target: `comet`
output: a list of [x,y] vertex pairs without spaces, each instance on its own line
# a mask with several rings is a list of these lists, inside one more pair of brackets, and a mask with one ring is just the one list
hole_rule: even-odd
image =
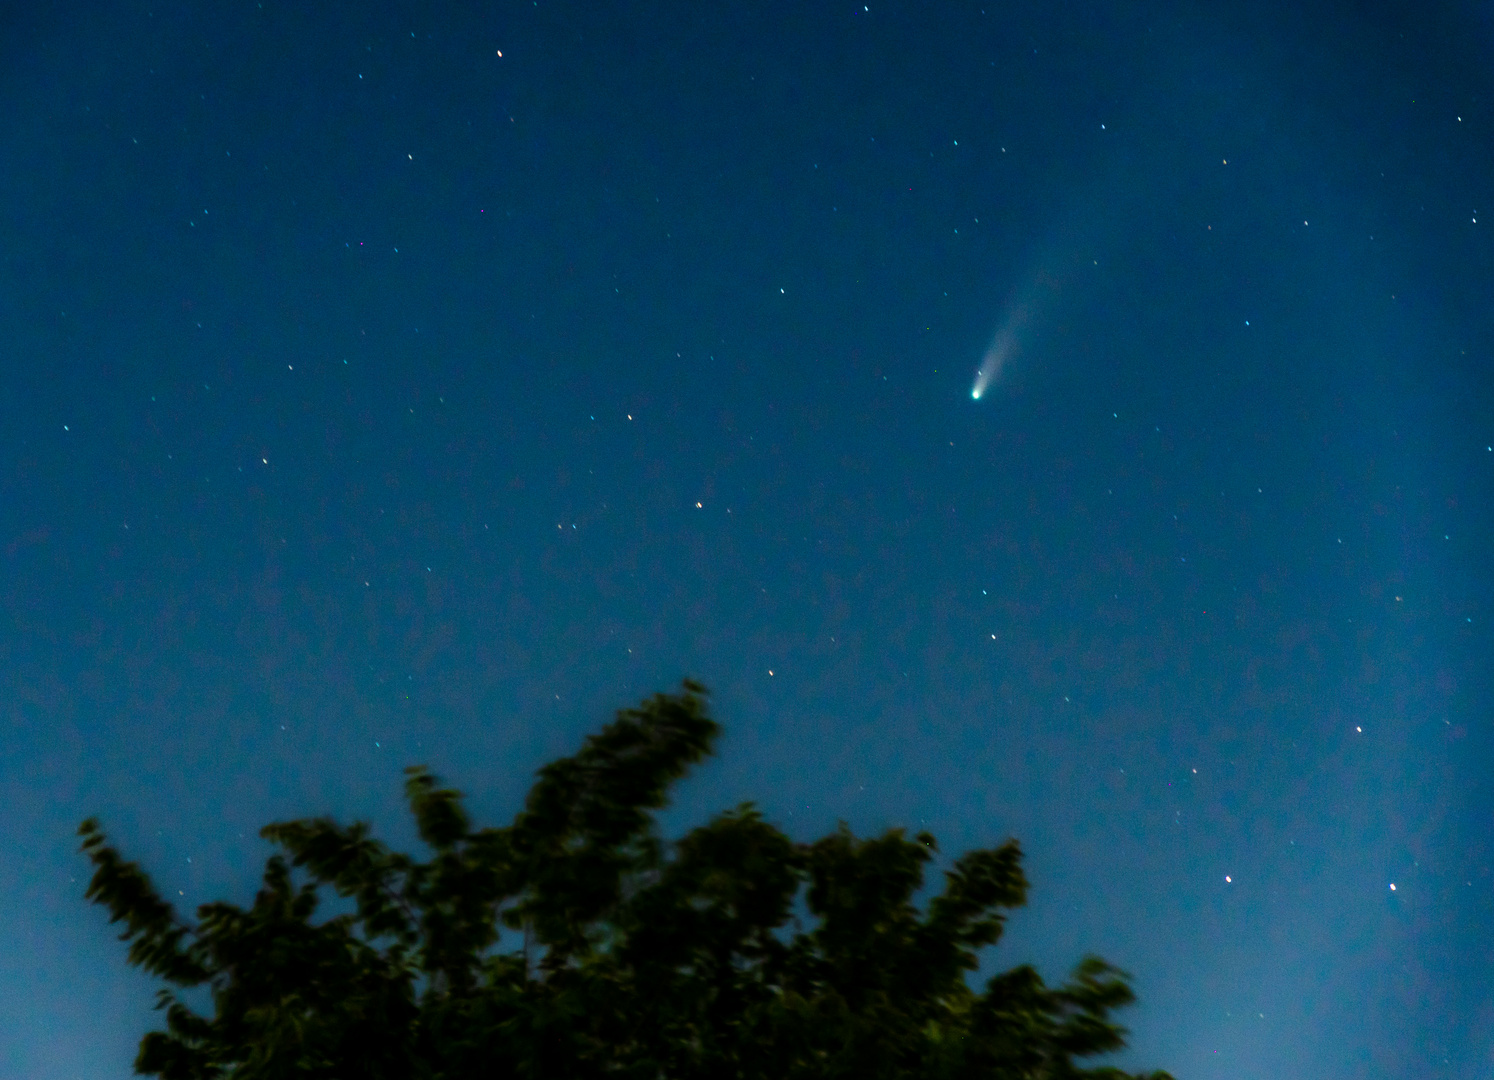
[[981,401],[1020,363],[1025,365],[1044,351],[1044,328],[1049,325],[1071,286],[1084,286],[1087,279],[1083,276],[1100,263],[1092,254],[1096,243],[1095,230],[1078,220],[1059,230],[1045,242],[1032,260],[1030,268],[1008,296],[1000,312],[997,328],[981,359],[970,393],[972,400]]
[[999,380],[1007,364],[1020,348],[1019,333],[1027,322],[1027,304],[1017,303],[1012,308],[993,338],[983,357],[971,390],[971,398],[978,401],[984,396],[989,388]]
[[1016,346],[1015,336],[1009,323],[998,332],[986,352],[979,367],[971,392],[972,400],[980,400],[992,383],[999,378],[1006,363]]

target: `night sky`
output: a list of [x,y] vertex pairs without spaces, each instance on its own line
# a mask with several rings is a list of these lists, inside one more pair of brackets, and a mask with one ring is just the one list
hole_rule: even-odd
[[665,823],[672,833],[748,798],[799,840],[833,829],[929,828],[948,856],[1017,836],[1033,888],[990,966],[1032,961],[1052,980],[1093,950],[1136,976],[1127,1064],[1198,1078],[1486,1077],[1494,1061],[1494,305],[1494,21],[1486,4],[677,3],[127,3],[7,6],[0,35],[0,1077],[126,1078],[154,996],[85,890],[75,828],[90,813],[179,905],[253,899],[268,822],[329,812],[410,845],[400,770],[419,761],[465,792],[480,824],[507,823],[539,768],[641,697],[699,677],[725,730],[718,756],[683,785]]

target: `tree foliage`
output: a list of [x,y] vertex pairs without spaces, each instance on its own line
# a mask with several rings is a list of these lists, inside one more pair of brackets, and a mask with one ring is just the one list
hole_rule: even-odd
[[[1083,960],[1069,985],[1051,989],[1026,965],[996,976],[978,993],[969,983],[981,950],[999,941],[1005,911],[1026,902],[1018,843],[962,855],[945,873],[944,890],[921,908],[914,903],[937,845],[928,833],[859,839],[844,828],[811,844],[795,843],[746,804],[666,844],[653,822],[673,783],[710,752],[719,730],[706,711],[703,687],[687,681],[679,694],[654,696],[587,739],[579,753],[545,766],[509,827],[474,829],[459,796],[421,767],[407,769],[406,796],[431,858],[423,862],[387,849],[359,822],[346,827],[326,818],[268,825],[260,834],[278,846],[251,907],[206,903],[186,922],[158,894],[139,865],[122,860],[93,818],[79,828],[94,873],[86,896],[123,923],[129,961],[170,984],[158,994],[166,1029],[144,1035],[135,1070],[171,1080],[566,1078],[827,1080],[833,1078],[1044,1080],[1119,1080],[1128,1074],[1075,1061],[1122,1047],[1125,1033],[1110,1013],[1134,1000],[1126,975],[1094,957]],[[326,889],[348,900],[351,913],[315,920]],[[181,995],[195,988],[211,991],[212,1015],[195,1013]]]

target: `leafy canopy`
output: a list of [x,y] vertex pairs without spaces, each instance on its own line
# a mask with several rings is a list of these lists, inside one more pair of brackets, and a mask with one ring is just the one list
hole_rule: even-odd
[[[720,729],[706,712],[704,687],[687,681],[678,695],[655,695],[588,738],[580,752],[542,768],[521,812],[509,827],[474,829],[460,797],[420,766],[407,770],[406,792],[421,836],[434,855],[425,863],[385,848],[361,822],[345,827],[325,818],[268,825],[260,834],[278,846],[250,909],[221,901],[199,906],[195,923],[182,920],[136,864],[122,860],[93,818],[79,828],[94,873],[86,896],[123,923],[129,961],[171,984],[158,994],[166,1028],[143,1036],[135,1070],[171,1080],[565,1078],[801,1080],[1122,1079],[1119,1069],[1079,1067],[1074,1060],[1119,1049],[1126,1033],[1109,1015],[1134,999],[1126,975],[1093,956],[1079,963],[1071,983],[1052,989],[1026,965],[997,976],[976,993],[967,976],[1002,933],[1004,912],[1026,902],[1018,843],[966,853],[945,873],[944,890],[921,910],[913,902],[937,845],[928,833],[859,839],[844,828],[813,843],[799,845],[745,804],[667,844],[653,822],[673,783],[710,752]],[[350,914],[313,921],[325,888],[352,901]],[[213,1015],[195,1013],[179,992],[209,989]]]

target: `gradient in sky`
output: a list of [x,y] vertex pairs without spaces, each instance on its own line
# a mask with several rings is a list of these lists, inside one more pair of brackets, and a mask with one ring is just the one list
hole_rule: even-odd
[[[1134,972],[1139,998],[1123,1063],[1192,1078],[1486,1077],[1494,1066],[1494,734],[1489,657],[1494,653],[1494,22],[1475,4],[505,3],[131,2],[13,7],[0,20],[0,806],[0,1075],[48,1080],[126,1077],[154,995],[84,891],[74,828],[91,813],[181,906],[252,896],[267,849],[254,835],[264,822],[329,812],[409,845],[400,769],[423,761],[466,792],[480,822],[507,821],[537,769],[640,696],[700,677],[727,731],[718,757],[682,787],[671,830],[748,798],[802,840],[832,828],[928,827],[949,854],[1020,837],[1034,889],[992,965],[1032,961],[1053,980],[1090,949]],[[1003,329],[1013,338],[998,378],[974,401],[976,367]]]

